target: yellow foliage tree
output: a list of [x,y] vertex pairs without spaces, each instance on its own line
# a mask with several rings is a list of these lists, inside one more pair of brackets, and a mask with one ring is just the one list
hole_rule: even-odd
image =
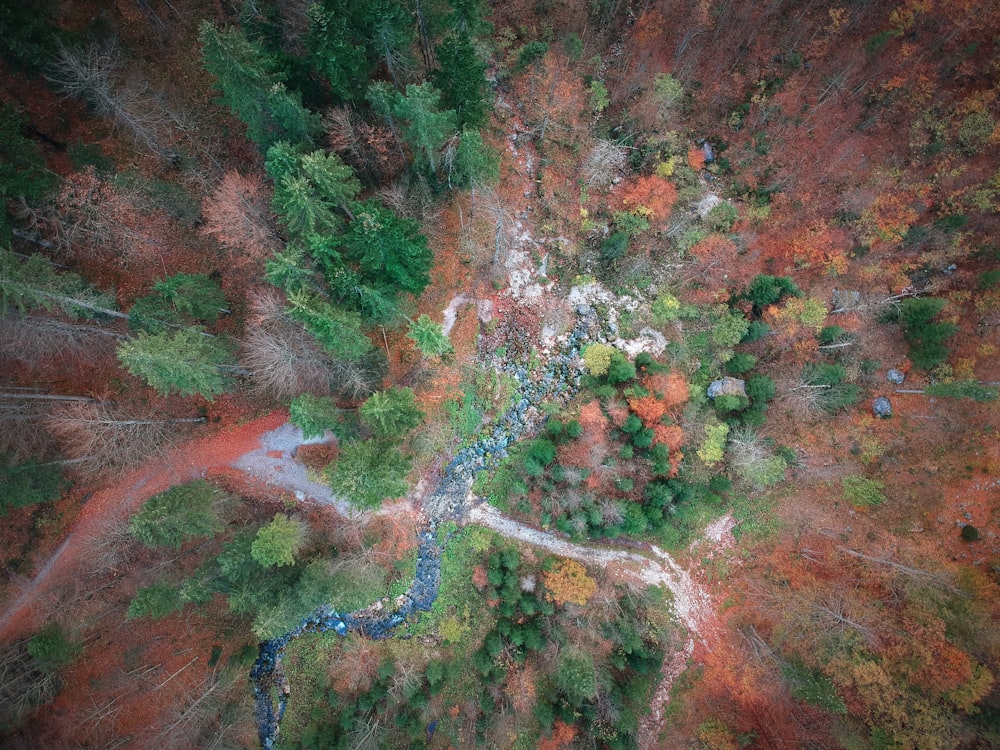
[[597,585],[595,580],[588,575],[585,566],[573,560],[562,560],[554,566],[552,570],[543,573],[543,582],[548,592],[548,598],[560,604],[570,603],[584,606],[596,590]]

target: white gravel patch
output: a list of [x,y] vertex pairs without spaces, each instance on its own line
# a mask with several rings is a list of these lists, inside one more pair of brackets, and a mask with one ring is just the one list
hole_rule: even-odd
[[[307,468],[294,459],[294,453],[299,446],[333,441],[333,435],[328,432],[324,437],[305,439],[301,430],[288,422],[262,435],[260,448],[242,455],[230,464],[235,468],[262,482],[291,492],[299,499],[308,499],[321,504],[331,505],[344,516],[354,516],[360,514],[347,501],[335,495],[329,487],[309,478]],[[280,452],[279,456],[269,455]]]

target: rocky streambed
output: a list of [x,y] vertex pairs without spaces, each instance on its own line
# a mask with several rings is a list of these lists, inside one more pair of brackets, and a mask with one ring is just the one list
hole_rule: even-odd
[[501,362],[498,367],[518,380],[519,392],[513,405],[471,444],[461,448],[447,466],[435,490],[422,501],[426,519],[418,531],[416,575],[407,592],[391,602],[384,600],[352,613],[342,614],[322,605],[290,631],[260,644],[258,657],[250,672],[255,694],[255,713],[261,745],[264,749],[273,749],[292,688],[283,672],[282,655],[288,643],[303,635],[332,631],[340,635],[355,632],[374,639],[386,638],[412,614],[430,609],[437,595],[440,582],[440,560],[447,538],[439,538],[438,524],[445,519],[464,519],[467,501],[475,476],[484,469],[495,467],[506,455],[514,443],[539,425],[543,418],[538,406],[543,402],[575,393],[580,383],[580,348],[599,334],[597,317],[589,312],[579,315],[574,329],[557,339],[558,347],[538,373],[531,373],[523,363]]

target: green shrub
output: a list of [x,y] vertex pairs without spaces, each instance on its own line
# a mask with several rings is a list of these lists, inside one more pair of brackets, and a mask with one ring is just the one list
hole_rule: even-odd
[[0,517],[6,515],[9,510],[55,500],[60,496],[64,483],[62,471],[58,465],[39,463],[32,459],[15,465],[8,465],[8,456],[0,453]]
[[634,363],[630,361],[625,354],[615,350],[611,357],[607,372],[607,379],[609,383],[617,385],[636,378],[636,369]]
[[129,605],[126,614],[126,619],[131,620],[143,617],[148,617],[152,619],[159,619],[183,608],[184,603],[177,588],[164,582],[157,582],[146,587],[139,589]]
[[603,263],[610,263],[624,256],[628,250],[629,244],[629,234],[623,231],[616,231],[604,239],[600,246],[600,257]]
[[974,526],[970,524],[966,524],[962,528],[960,536],[965,541],[970,542],[977,541],[980,537],[978,529]]
[[39,664],[45,671],[54,672],[71,662],[81,649],[69,639],[59,624],[54,622],[47,625],[28,641],[27,651]]
[[1000,284],[1000,269],[994,269],[982,272],[978,278],[978,289],[982,291],[987,291],[994,288]]
[[771,401],[774,397],[776,392],[776,388],[773,381],[770,377],[758,374],[747,379],[745,388],[748,397],[755,403],[762,403]]
[[761,339],[769,333],[770,327],[765,322],[758,320],[751,321],[744,335],[739,343],[751,343]]
[[614,347],[598,343],[593,343],[584,347],[582,354],[587,372],[593,376],[598,377],[606,375],[611,362],[612,354],[616,351]]
[[704,222],[709,229],[714,232],[727,232],[731,230],[738,216],[738,210],[733,204],[727,201],[723,201],[712,208],[706,216]]
[[949,352],[944,342],[956,332],[955,324],[934,321],[946,304],[946,300],[930,298],[911,298],[903,301],[899,307],[899,316],[905,339],[910,345],[908,356],[915,367],[925,370],[930,369],[946,361]]
[[802,292],[790,277],[779,277],[761,274],[755,277],[747,288],[736,297],[734,301],[746,300],[752,303],[755,316],[759,317],[766,306],[778,303],[786,296],[802,297]]
[[860,476],[848,476],[841,479],[843,498],[856,507],[871,507],[883,504],[886,499],[883,493],[885,488],[883,483]]
[[757,362],[757,358],[753,355],[745,352],[739,352],[726,362],[725,367],[728,374],[735,376],[746,372],[754,368]]

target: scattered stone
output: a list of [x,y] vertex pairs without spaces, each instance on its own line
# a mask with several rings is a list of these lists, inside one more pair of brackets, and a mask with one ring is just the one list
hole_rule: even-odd
[[730,395],[746,397],[745,380],[727,376],[715,381],[708,386],[707,393],[709,398],[714,399],[721,395]]
[[875,416],[884,419],[889,418],[893,416],[893,412],[891,403],[889,399],[885,397],[878,397],[872,401],[872,411]]
[[704,218],[714,207],[723,202],[721,198],[717,195],[715,193],[709,192],[699,201],[695,208],[696,211],[700,218]]
[[898,385],[903,383],[905,379],[905,375],[902,371],[895,368],[889,369],[886,376],[888,381],[894,384]]

